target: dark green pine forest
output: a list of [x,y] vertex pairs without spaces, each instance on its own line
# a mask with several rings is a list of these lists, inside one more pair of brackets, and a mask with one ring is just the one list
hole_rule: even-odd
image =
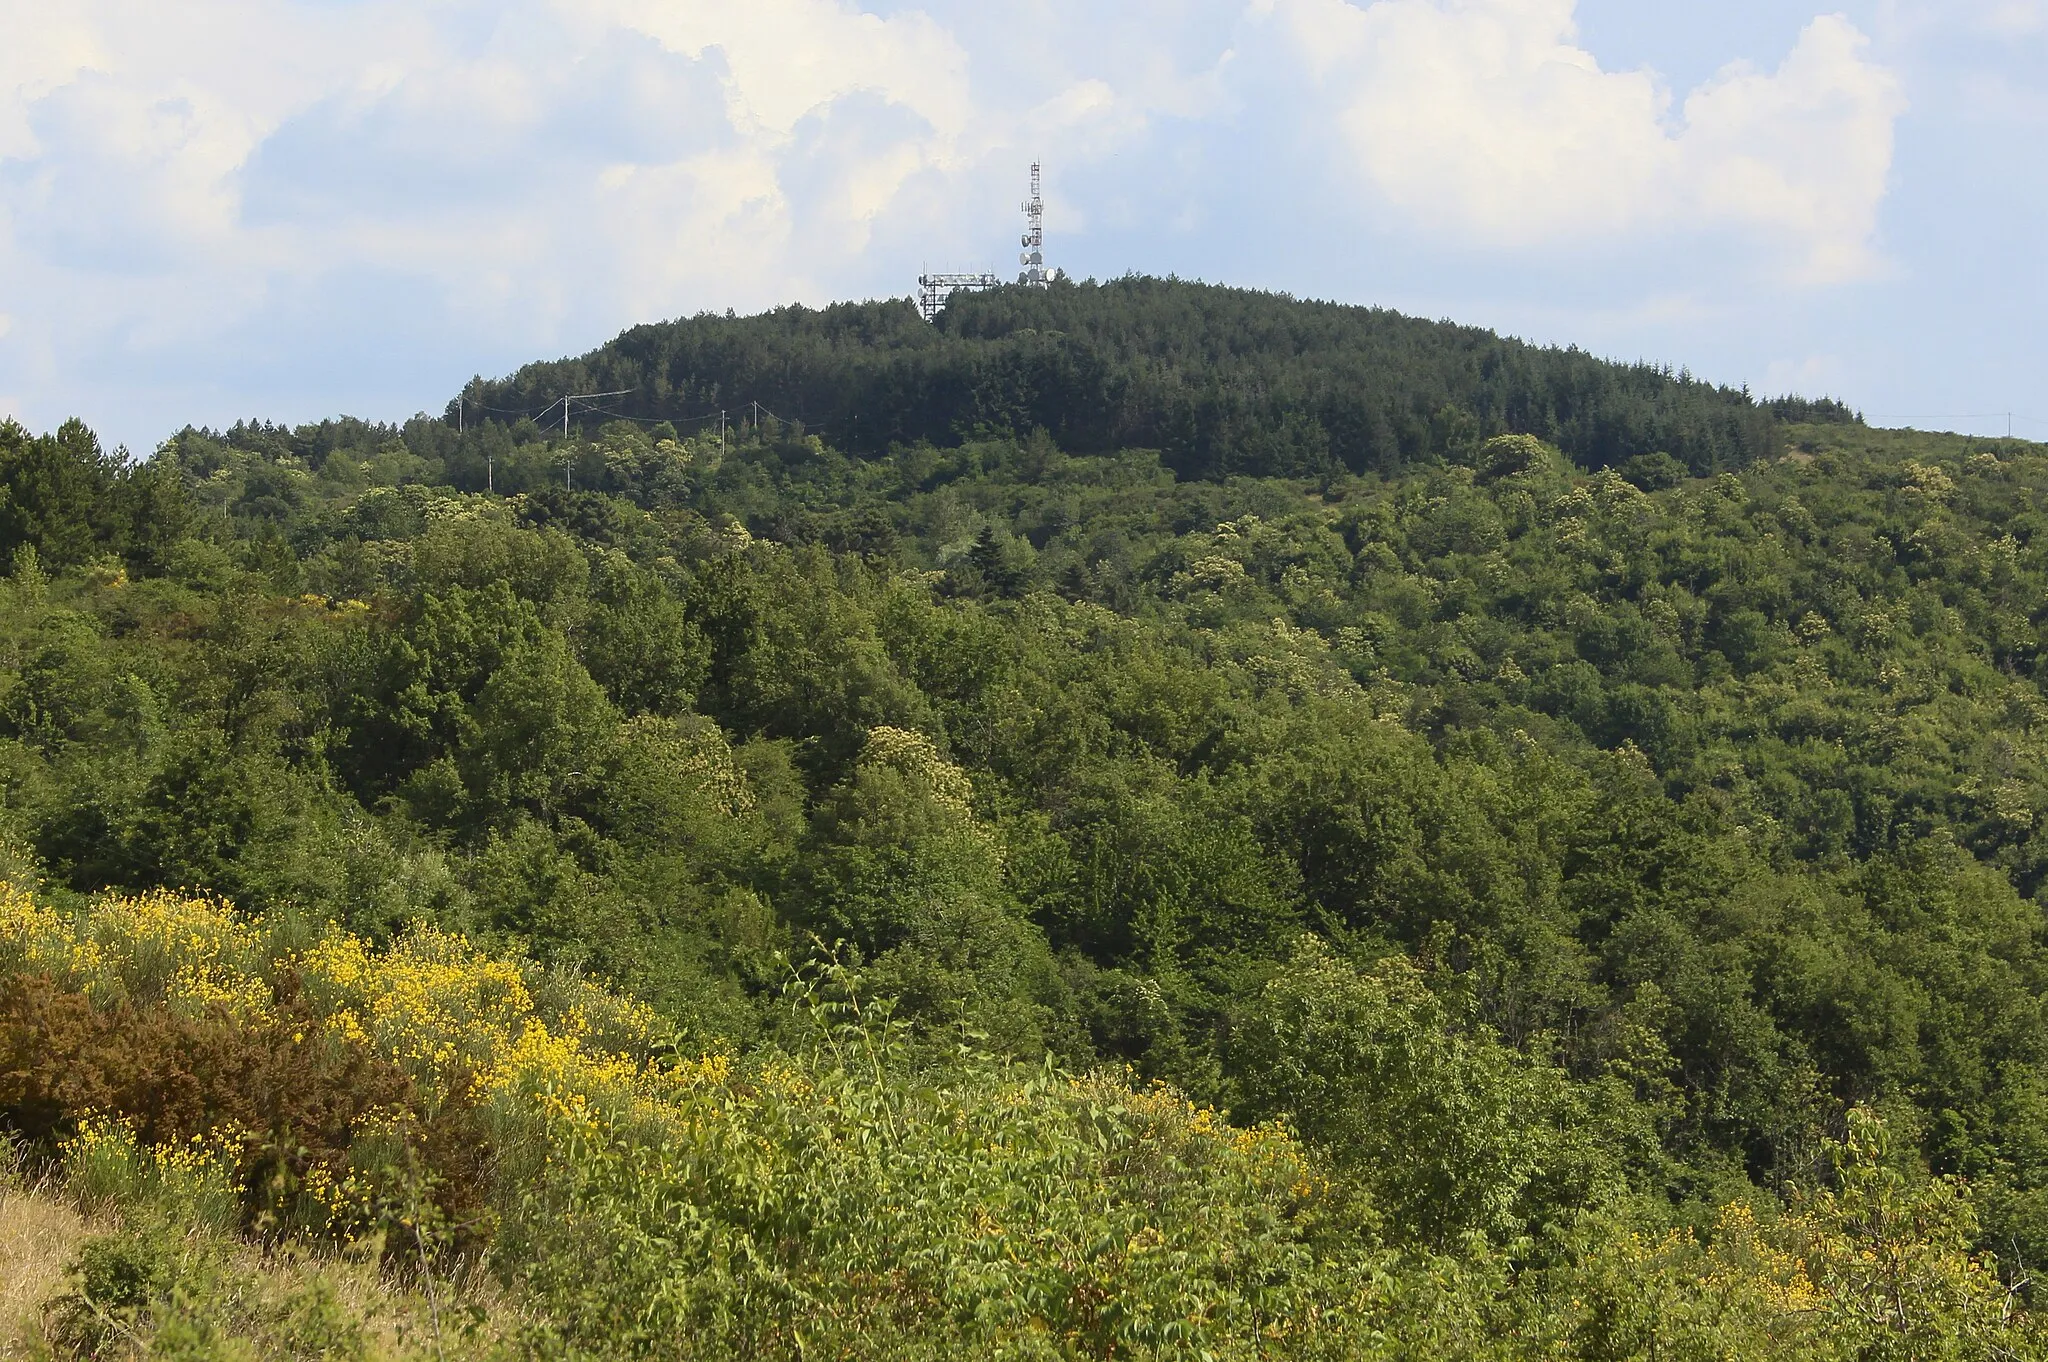
[[[1870,428],[1852,411],[1374,310],[1136,277],[959,296],[930,327],[902,300],[641,325],[592,353],[469,384],[439,417],[182,430],[144,460],[107,452],[83,425],[0,434],[0,820],[13,883],[83,942],[118,904],[163,888],[216,901],[275,944],[254,970],[277,1017],[314,1017],[311,943],[346,939],[395,959],[430,938],[517,962],[537,1001],[573,986],[645,1004],[643,1076],[719,1060],[759,1132],[687,1166],[623,1116],[540,1171],[480,1062],[440,1088],[392,1069],[376,1142],[336,1113],[379,1056],[319,1070],[340,1094],[312,1136],[189,1057],[256,1024],[159,973],[115,996],[0,929],[0,1115],[23,1178],[76,1188],[94,1120],[130,1120],[133,1158],[238,1119],[224,1237],[203,1251],[150,1219],[170,1175],[139,1180],[39,1328],[80,1357],[160,1334],[290,1353],[283,1319],[219,1305],[251,1244],[380,1242],[392,1290],[473,1290],[467,1348],[532,1356],[1619,1357],[1993,1358],[2043,1355],[2030,1270],[2048,1258],[2048,446]],[[76,1077],[153,1026],[198,1077],[170,1104],[133,1079]],[[347,1230],[305,1218],[306,1189],[345,1170],[378,1191]],[[1073,1187],[1105,1188],[1101,1223],[1031,1235]],[[1153,1242],[1174,1244],[1171,1297],[1135,1267]],[[740,1162],[793,1180],[741,1194]],[[329,1320],[366,1357],[384,1336]]]

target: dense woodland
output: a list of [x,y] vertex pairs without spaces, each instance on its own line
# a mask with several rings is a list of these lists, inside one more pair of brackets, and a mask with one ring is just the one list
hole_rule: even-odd
[[[448,419],[182,431],[146,461],[122,461],[75,422],[48,436],[0,425],[0,820],[14,894],[0,910],[0,1110],[20,1183],[105,1218],[34,1327],[60,1354],[484,1356],[1982,1358],[2044,1355],[2029,1270],[2048,1258],[2048,656],[2048,447],[1869,429],[1833,403],[1779,402],[1436,323],[1156,280],[963,296],[929,332],[902,303],[640,327],[588,358],[470,387]],[[492,418],[562,392],[632,387],[633,399],[560,428]],[[353,1271],[421,1306],[378,1324],[339,1287]],[[726,402],[727,428],[675,420]]]
[[594,407],[637,421],[671,420],[687,431],[766,410],[862,457],[925,441],[947,446],[982,435],[1045,430],[1063,451],[1083,455],[1152,448],[1181,477],[1391,474],[1442,459],[1483,433],[1528,432],[1559,446],[1583,467],[1596,470],[1645,452],[1669,452],[1698,475],[1743,466],[1780,452],[1781,421],[1854,419],[1839,403],[1786,399],[1770,404],[1659,366],[1611,364],[1579,351],[1535,347],[1484,330],[1369,309],[1155,279],[957,293],[931,326],[905,300],[779,311],[743,319],[708,316],[634,328],[583,358],[528,366],[504,382],[473,381],[461,402],[480,416],[559,418],[564,394],[608,394],[571,408],[572,423]]

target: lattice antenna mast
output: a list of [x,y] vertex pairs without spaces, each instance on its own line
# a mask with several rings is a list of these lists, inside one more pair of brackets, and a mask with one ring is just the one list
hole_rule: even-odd
[[1025,249],[1020,255],[1020,261],[1025,268],[1018,278],[1018,284],[1036,287],[1046,287],[1050,280],[1044,263],[1043,202],[1041,188],[1041,165],[1033,161],[1030,171],[1030,196],[1022,205],[1027,225],[1021,240]]
[[[1050,275],[1045,266],[1043,251],[1043,206],[1040,163],[1033,162],[1030,174],[1030,198],[1022,205],[1027,224],[1020,261],[1025,267],[1017,282],[1022,285],[1043,288],[1050,284]],[[993,273],[927,272],[919,275],[918,307],[925,321],[932,322],[944,308],[952,293],[963,290],[980,291],[1001,287],[1001,278]]]
[[1001,286],[1001,278],[993,273],[926,273],[919,276],[919,307],[925,322],[932,322],[943,308],[952,293],[959,290],[981,291]]

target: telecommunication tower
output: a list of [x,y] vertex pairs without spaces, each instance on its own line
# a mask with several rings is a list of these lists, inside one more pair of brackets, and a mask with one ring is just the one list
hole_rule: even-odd
[[1027,228],[1021,239],[1025,250],[1020,255],[1020,262],[1026,267],[1016,281],[1024,286],[1047,287],[1049,280],[1044,261],[1043,204],[1041,189],[1041,165],[1033,161],[1030,170],[1030,196],[1021,206],[1026,216]]
[[[1025,248],[1019,262],[1025,267],[1016,280],[1021,285],[1046,288],[1051,280],[1043,256],[1043,201],[1040,163],[1034,162],[1030,169],[1030,197],[1022,204],[1027,226],[1021,242]],[[993,273],[928,273],[920,274],[918,304],[924,320],[931,323],[943,308],[952,293],[961,290],[985,290],[1001,286],[1002,280]]]

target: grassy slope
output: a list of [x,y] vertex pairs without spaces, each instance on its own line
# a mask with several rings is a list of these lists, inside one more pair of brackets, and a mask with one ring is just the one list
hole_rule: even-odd
[[20,1186],[0,1186],[0,1359],[30,1358],[41,1352],[41,1306],[64,1288],[67,1264],[94,1228],[75,1208],[47,1192]]
[[[431,1305],[424,1293],[363,1261],[334,1256],[268,1252],[259,1244],[194,1233],[181,1245],[191,1257],[225,1262],[212,1290],[195,1311],[216,1322],[210,1356],[224,1359],[302,1357],[369,1362],[486,1357],[502,1352],[501,1321],[516,1318],[487,1280],[436,1281]],[[121,1218],[111,1213],[83,1214],[73,1200],[52,1186],[18,1183],[0,1188],[0,1362],[52,1357],[47,1327],[55,1305],[72,1289],[78,1252],[95,1236],[119,1233]]]

